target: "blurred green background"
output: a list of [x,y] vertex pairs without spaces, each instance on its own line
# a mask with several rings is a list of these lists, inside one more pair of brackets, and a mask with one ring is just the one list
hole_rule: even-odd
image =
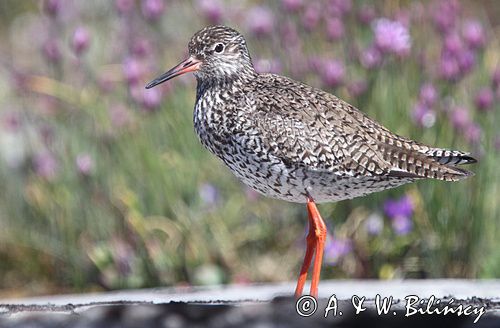
[[159,286],[286,281],[296,279],[304,253],[307,217],[304,206],[268,199],[243,186],[219,161],[199,144],[191,124],[196,82],[193,76],[183,76],[146,92],[144,84],[184,58],[190,36],[206,25],[224,23],[245,34],[255,66],[259,71],[280,73],[335,93],[397,133],[436,146],[470,151],[480,162],[470,168],[477,176],[458,183],[424,181],[354,200],[319,206],[329,230],[322,278],[432,278],[443,277],[500,278],[499,226],[500,98],[500,6],[497,1],[402,1],[322,0],[240,1],[206,0],[26,1],[2,0],[0,8],[0,297],[66,292]]

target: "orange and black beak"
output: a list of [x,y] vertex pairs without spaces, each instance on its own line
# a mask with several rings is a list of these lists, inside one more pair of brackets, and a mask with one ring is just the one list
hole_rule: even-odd
[[190,72],[197,71],[201,65],[201,61],[192,57],[189,57],[168,71],[152,81],[145,86],[146,89],[149,89],[155,86],[171,79],[177,76]]

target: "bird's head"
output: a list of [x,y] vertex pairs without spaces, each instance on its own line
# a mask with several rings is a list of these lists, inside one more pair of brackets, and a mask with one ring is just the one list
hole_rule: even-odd
[[176,66],[146,85],[147,90],[172,78],[185,73],[193,72],[198,80],[230,80],[236,78],[242,78],[254,76],[256,74],[254,70],[244,37],[240,33],[233,29],[225,26],[209,26],[195,33],[188,45],[189,57]]

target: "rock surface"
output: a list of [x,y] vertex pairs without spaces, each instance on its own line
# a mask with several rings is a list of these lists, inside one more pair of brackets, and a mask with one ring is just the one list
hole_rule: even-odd
[[[500,281],[442,280],[367,281],[346,280],[342,281],[325,281],[321,283],[318,303],[305,296],[298,304],[290,294],[293,289],[293,284],[226,286],[195,288],[172,288],[124,291],[77,295],[61,295],[0,301],[0,327],[169,327],[302,327],[306,326],[325,327],[493,327],[500,326]],[[376,314],[384,300],[392,296],[392,305],[386,314]],[[423,303],[408,310],[409,295],[423,299]],[[446,315],[442,312],[446,306],[456,311]],[[424,312],[407,316],[409,312],[418,310]],[[356,313],[360,306],[366,310]],[[432,306],[426,307],[435,296]],[[481,308],[485,311],[485,315],[480,315]]]

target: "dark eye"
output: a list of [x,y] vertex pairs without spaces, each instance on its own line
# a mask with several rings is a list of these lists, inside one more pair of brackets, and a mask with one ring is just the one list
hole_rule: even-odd
[[220,53],[224,50],[224,45],[222,43],[218,43],[215,47],[215,52]]

